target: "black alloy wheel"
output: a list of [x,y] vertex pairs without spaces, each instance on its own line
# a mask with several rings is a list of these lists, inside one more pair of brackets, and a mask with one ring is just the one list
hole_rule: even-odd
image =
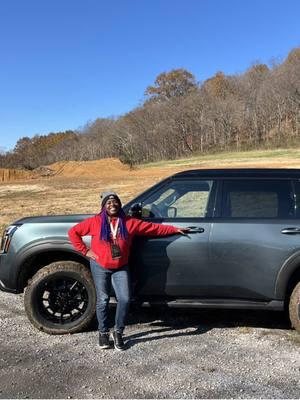
[[38,291],[40,295],[37,295],[38,306],[41,314],[48,320],[53,323],[64,324],[76,321],[78,319],[84,314],[88,306],[88,294],[86,289],[82,282],[67,276],[65,277],[53,278],[52,280],[41,283]]

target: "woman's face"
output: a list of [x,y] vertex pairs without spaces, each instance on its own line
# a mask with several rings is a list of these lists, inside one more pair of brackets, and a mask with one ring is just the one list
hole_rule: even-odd
[[119,202],[115,199],[109,199],[105,204],[105,209],[108,215],[111,216],[115,216],[119,213],[120,207]]

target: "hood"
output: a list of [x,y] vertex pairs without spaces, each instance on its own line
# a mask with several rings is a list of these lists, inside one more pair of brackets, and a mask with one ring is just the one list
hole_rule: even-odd
[[13,222],[13,225],[20,225],[30,223],[30,224],[37,223],[73,223],[71,222],[77,223],[87,218],[94,216],[94,214],[75,214],[71,215],[63,215],[45,216],[41,216],[25,217],[20,219]]

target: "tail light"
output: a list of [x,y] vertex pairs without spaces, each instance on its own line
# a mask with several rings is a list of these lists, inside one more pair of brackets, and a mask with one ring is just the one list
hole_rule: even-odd
[[12,225],[10,226],[4,230],[3,235],[1,240],[0,253],[0,254],[7,253],[10,245],[11,239],[14,233],[18,228],[18,226],[16,225]]

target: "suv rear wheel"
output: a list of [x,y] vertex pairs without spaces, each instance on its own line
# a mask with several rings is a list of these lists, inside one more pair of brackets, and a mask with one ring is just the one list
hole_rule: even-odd
[[88,268],[79,263],[71,261],[62,261],[52,263],[38,271],[33,277],[26,288],[24,298],[25,309],[28,317],[32,324],[40,330],[50,334],[61,334],[78,332],[83,330],[89,325],[95,314],[96,296],[95,289],[91,274]]
[[300,333],[300,281],[295,287],[292,292],[290,299],[289,306],[289,316],[293,327]]

